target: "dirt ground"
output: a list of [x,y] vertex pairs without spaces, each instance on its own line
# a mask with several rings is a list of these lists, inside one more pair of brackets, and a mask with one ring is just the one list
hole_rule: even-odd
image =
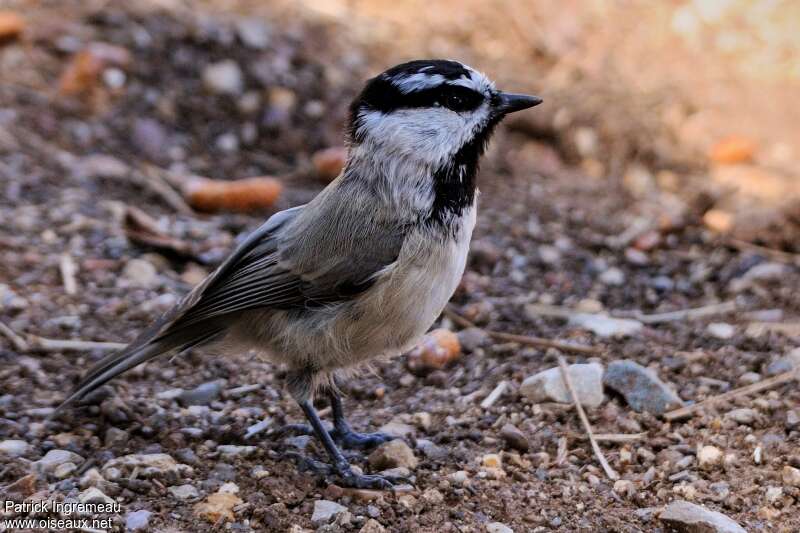
[[[800,531],[800,486],[785,478],[786,467],[800,468],[800,392],[795,381],[743,396],[676,421],[632,410],[623,397],[607,389],[604,403],[586,412],[597,434],[636,434],[635,441],[599,444],[624,483],[610,481],[599,466],[571,404],[533,403],[518,390],[525,377],[555,366],[559,353],[573,363],[633,360],[651,369],[688,404],[785,372],[786,356],[800,345],[800,263],[792,210],[775,207],[776,217],[749,241],[716,231],[708,211],[731,212],[736,204],[709,177],[708,147],[688,142],[661,117],[690,100],[678,90],[665,97],[599,83],[579,61],[558,63],[559,41],[526,56],[535,82],[493,62],[485,49],[452,35],[441,50],[460,55],[517,90],[550,88],[540,115],[501,126],[482,166],[479,220],[467,271],[452,308],[485,330],[533,335],[597,348],[594,355],[578,355],[461,333],[464,355],[441,371],[411,372],[404,358],[380,364],[344,387],[352,423],[359,431],[391,424],[402,429],[419,463],[412,471],[413,489],[395,494],[344,491],[329,481],[298,471],[285,452],[301,448],[322,458],[316,443],[276,435],[272,430],[302,415],[283,389],[281,370],[245,354],[195,352],[146,364],[106,386],[85,405],[53,420],[46,419],[87,367],[106,351],[50,349],[36,338],[127,342],[217,265],[238,238],[275,210],[305,202],[325,185],[307,169],[316,150],[340,144],[343,113],[362,80],[401,53],[389,50],[393,25],[386,20],[369,35],[343,31],[341,14],[324,2],[312,14],[287,5],[244,18],[269,21],[251,34],[240,29],[242,15],[220,15],[220,3],[198,3],[195,9],[166,2],[117,2],[11,3],[27,20],[23,38],[0,47],[0,320],[29,345],[24,349],[6,331],[0,342],[0,441],[25,441],[20,454],[0,454],[0,486],[39,499],[71,499],[93,485],[123,505],[113,528],[124,531],[132,513],[148,511],[146,530],[159,531],[414,531],[486,531],[496,521],[516,531],[668,531],[658,512],[673,499],[688,500],[722,512],[750,531]],[[286,187],[274,209],[250,214],[178,212],[144,177],[155,168],[223,180],[278,175]],[[641,318],[644,327],[626,336],[596,336],[543,308],[571,316],[578,311]],[[99,77],[65,90],[63,71],[90,42],[108,43]],[[164,453],[191,469],[145,472],[143,467],[111,475],[108,462],[127,455]],[[242,88],[233,94],[212,94],[202,80],[209,64],[231,59],[240,67]],[[150,215],[170,244],[144,245],[125,226],[130,205]],[[728,313],[650,322],[640,316],[694,308],[732,301]],[[51,449],[74,452],[76,465],[25,478]],[[333,525],[311,525],[315,500],[334,500],[348,509]],[[194,406],[178,401],[180,393],[204,384],[217,392]],[[229,514],[204,515],[202,505],[222,488]],[[711,445],[725,455],[718,463],[700,465],[698,451]],[[508,389],[492,406],[480,404],[503,381]],[[584,72],[584,80],[552,88],[566,73]],[[64,284],[66,264],[74,266],[76,291]],[[751,166],[774,170],[773,159],[757,160]],[[399,49],[415,52],[411,31]],[[507,423],[519,429],[521,440],[507,437]],[[503,466],[491,469],[491,454],[500,454]],[[249,439],[244,435],[263,420],[262,431]],[[445,317],[439,327],[462,329]],[[353,464],[372,469],[362,455]]]

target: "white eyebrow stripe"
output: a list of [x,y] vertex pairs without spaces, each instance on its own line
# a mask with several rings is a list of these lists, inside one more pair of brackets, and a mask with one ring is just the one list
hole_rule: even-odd
[[404,93],[408,93],[438,86],[445,82],[445,78],[439,74],[430,74],[420,72],[410,75],[396,76],[390,81]]

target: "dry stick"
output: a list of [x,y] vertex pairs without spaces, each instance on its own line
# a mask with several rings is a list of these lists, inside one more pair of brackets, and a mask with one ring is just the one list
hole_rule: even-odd
[[620,477],[607,461],[595,438],[589,421],[578,398],[577,394],[573,386],[566,362],[562,356],[558,356],[558,363],[564,383],[569,392],[580,419],[584,427],[587,436],[592,446],[594,453],[602,467],[608,478],[612,480],[616,480]]
[[76,279],[76,275],[78,268],[74,260],[70,255],[65,253],[60,256],[59,268],[62,279],[63,286],[66,294],[73,295],[77,293],[78,287]]
[[684,418],[704,408],[717,403],[748,395],[775,387],[782,384],[790,382],[798,378],[799,371],[795,370],[782,373],[755,383],[738,388],[716,396],[708,398],[700,402],[665,413],[664,418],[668,421]]
[[0,321],[0,334],[4,335],[13,344],[14,348],[21,352],[27,352],[30,348],[28,344],[23,337],[20,336],[4,323]]
[[739,250],[746,251],[754,251],[763,253],[777,260],[794,264],[800,267],[800,254],[786,252],[736,239],[731,238],[724,241],[729,245]]
[[[594,437],[597,442],[622,443],[628,443],[640,441],[647,437],[646,431],[641,433],[630,434],[606,433],[601,434],[595,432]],[[587,435],[581,435],[578,437],[588,439]]]
[[51,339],[30,335],[29,338],[32,350],[48,352],[57,351],[106,350],[111,351],[125,348],[127,344],[112,342],[102,342],[64,339]]
[[498,383],[498,384],[491,392],[480,404],[481,408],[485,409],[489,409],[505,392],[508,386],[507,382],[504,380]]
[[[537,337],[507,333],[489,330],[484,330],[490,337],[507,342],[514,342],[525,345],[541,348],[554,348],[562,351],[587,355],[597,355],[602,353],[601,348],[573,344]],[[443,313],[450,319],[458,325],[464,328],[476,327],[475,324],[460,315],[449,306],[444,309]]]
[[737,306],[735,301],[729,301],[693,308],[691,308],[668,312],[652,314],[644,314],[638,311],[627,312],[623,311],[618,311],[612,312],[613,316],[630,317],[647,324],[652,324],[685,320],[692,320],[720,314],[730,313],[736,310]]

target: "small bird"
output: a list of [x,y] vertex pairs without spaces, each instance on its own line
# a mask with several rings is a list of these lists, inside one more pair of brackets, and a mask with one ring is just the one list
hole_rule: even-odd
[[[496,125],[507,115],[542,103],[539,97],[501,92],[482,74],[457,60],[414,60],[394,67],[369,80],[351,105],[346,133],[348,156],[341,174],[310,202],[278,213],[249,235],[210,275],[124,349],[101,360],[87,372],[59,409],[81,399],[119,374],[157,356],[217,342],[227,349],[253,350],[287,369],[286,386],[329,456],[331,464],[308,460],[306,464],[339,476],[343,485],[360,488],[390,489],[398,478],[356,473],[336,443],[348,448],[369,448],[392,438],[382,433],[356,434],[345,418],[337,381],[374,358],[405,353],[430,328],[452,295],[463,273],[476,216],[478,162]],[[332,431],[325,428],[312,403],[317,394],[328,396],[334,421]]]

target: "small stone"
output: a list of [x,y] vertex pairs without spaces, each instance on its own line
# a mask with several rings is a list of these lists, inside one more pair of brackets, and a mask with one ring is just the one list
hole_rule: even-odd
[[370,518],[359,531],[359,533],[385,533],[386,531],[385,527],[381,525],[378,521],[373,518]]
[[233,508],[244,502],[236,495],[238,487],[231,483],[226,483],[216,492],[210,495],[206,500],[195,505],[194,510],[195,515],[212,523],[217,523],[223,520],[234,520]]
[[347,511],[347,508],[335,502],[327,500],[317,500],[314,504],[313,514],[311,518],[312,524],[316,527],[327,524],[335,520],[337,516]]
[[77,471],[77,465],[71,462],[67,462],[59,465],[54,469],[52,473],[56,478],[60,479],[64,479],[69,477]]
[[222,392],[223,386],[220,381],[212,381],[200,385],[193,389],[181,392],[177,399],[180,404],[186,406],[202,406],[207,405],[218,398]]
[[208,90],[214,94],[229,95],[237,95],[242,92],[244,85],[244,78],[240,67],[234,60],[224,60],[219,62],[208,65],[204,70],[202,74],[203,83]]
[[607,368],[603,382],[610,388],[622,394],[628,404],[637,412],[648,412],[660,415],[673,408],[681,407],[683,403],[676,393],[660,380],[654,372],[630,360],[613,361]]
[[93,179],[102,178],[111,178],[118,179],[123,178],[131,173],[131,168],[124,162],[112,156],[101,154],[95,154],[83,157],[74,164],[72,168],[72,172],[81,178]]
[[[563,381],[560,369],[556,367],[538,373],[525,379],[518,391],[532,401],[538,403],[550,401],[562,403],[572,403],[572,398]],[[582,405],[591,408],[596,408],[604,402],[603,385],[603,366],[597,363],[588,364],[573,364],[568,367],[569,375],[575,390]]]
[[105,437],[105,443],[106,447],[113,447],[118,445],[122,445],[128,442],[130,437],[127,431],[122,430],[114,427],[110,427],[106,432]]
[[707,326],[707,332],[714,337],[720,339],[725,340],[729,339],[733,337],[735,333],[735,328],[733,325],[726,323],[712,323]]
[[514,530],[508,526],[500,522],[491,522],[486,525],[486,529],[487,533],[514,533]]
[[237,34],[245,46],[258,50],[265,50],[269,44],[270,34],[270,29],[268,25],[262,21],[254,18],[239,19],[236,24],[236,28]]
[[403,440],[396,439],[383,444],[372,452],[368,458],[369,464],[374,468],[381,470],[398,467],[405,467],[413,470],[417,466],[418,462],[412,450]]
[[800,413],[796,410],[790,410],[787,412],[785,426],[787,430],[792,430],[800,428]]
[[115,474],[122,475],[122,472],[130,473],[137,468],[139,477],[144,478],[156,478],[163,477],[173,479],[177,479],[184,475],[192,474],[193,470],[190,466],[177,463],[170,455],[163,453],[155,453],[151,454],[132,454],[109,460],[102,468],[101,472],[106,479],[116,479],[110,474]]
[[739,382],[744,385],[748,385],[756,383],[761,381],[762,377],[759,373],[755,372],[746,372],[739,377]]
[[169,493],[174,497],[178,499],[183,500],[191,499],[199,497],[199,493],[197,489],[192,485],[188,484],[182,484],[184,485],[172,486],[168,488]]
[[67,450],[54,449],[47,452],[47,454],[37,461],[32,463],[35,468],[44,473],[53,473],[57,467],[63,464],[71,463],[74,465],[80,464],[85,460],[81,456]]
[[449,480],[456,486],[461,486],[465,484],[468,480],[469,476],[467,472],[463,470],[458,471],[454,472],[448,476]]
[[396,438],[403,438],[407,437],[415,432],[414,426],[393,420],[380,427],[378,431]]
[[239,457],[247,457],[251,456],[257,452],[258,448],[255,446],[224,445],[223,445],[219,445],[217,449],[223,459],[233,459]]
[[800,488],[800,469],[788,465],[783,467],[782,474],[782,480],[784,484],[791,487],[795,487]]
[[444,496],[439,490],[435,489],[426,489],[423,493],[421,497],[422,500],[431,505],[441,505],[444,501]]
[[137,510],[139,511],[129,512],[126,516],[126,530],[131,531],[136,531],[145,530],[149,527],[149,523],[152,513],[146,510]]
[[615,267],[611,267],[602,272],[599,277],[599,280],[606,285],[613,286],[620,286],[624,284],[626,279],[625,274],[619,269]]
[[26,441],[10,439],[8,440],[0,441],[0,455],[4,455],[12,457],[19,457],[28,454],[31,450],[31,446]]
[[418,427],[424,431],[428,431],[432,425],[432,417],[430,413],[426,412],[417,412],[412,415],[412,422]]
[[776,360],[769,364],[766,371],[767,375],[775,375],[791,371],[796,369],[800,369],[800,348],[795,348],[786,355]]
[[126,281],[132,285],[144,288],[152,288],[158,285],[159,281],[159,277],[155,266],[151,263],[143,259],[131,259],[125,266],[122,273],[122,279]]
[[530,447],[529,441],[522,431],[512,424],[508,423],[501,428],[500,436],[510,447],[524,453],[528,451]]
[[698,463],[700,468],[709,469],[715,468],[722,463],[724,456],[723,451],[714,446],[708,445],[701,447],[697,455]]
[[108,496],[96,487],[90,487],[79,494],[78,498],[79,502],[83,503],[104,504],[113,504],[117,502],[114,499]]
[[679,533],[746,533],[745,529],[724,514],[710,510],[704,507],[682,500],[672,501],[661,513],[659,519],[667,526]]
[[502,468],[502,460],[499,454],[485,454],[482,459],[482,466],[489,468]]
[[739,424],[746,425],[751,425],[758,417],[758,413],[754,409],[744,408],[735,409],[726,413],[724,416],[728,419],[733,421]]
[[457,335],[462,348],[467,353],[472,353],[477,349],[485,346],[489,344],[491,339],[484,329],[475,327],[472,327],[459,331]]
[[614,492],[624,498],[630,498],[636,494],[636,488],[634,482],[627,480],[623,479],[619,479],[615,481],[613,488]]
[[768,486],[765,492],[765,500],[770,504],[774,504],[783,498],[783,488],[774,486]]
[[569,319],[569,324],[573,326],[591,331],[596,335],[603,338],[616,337],[629,337],[639,332],[642,328],[643,324],[637,320],[614,318],[604,314],[586,313],[579,313],[572,315]]

